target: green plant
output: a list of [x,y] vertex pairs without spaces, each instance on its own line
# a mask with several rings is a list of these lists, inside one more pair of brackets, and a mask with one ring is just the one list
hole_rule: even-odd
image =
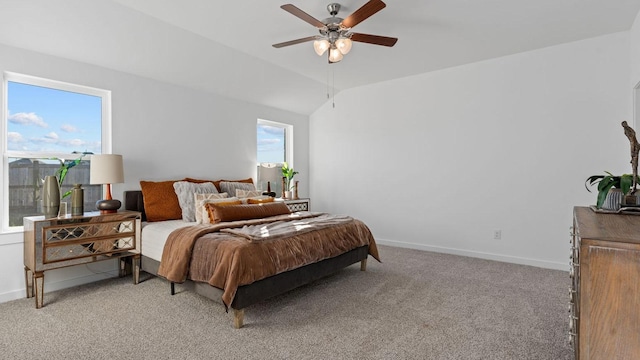
[[295,175],[299,173],[292,168],[288,167],[288,163],[284,162],[282,168],[282,175],[285,179],[285,191],[290,190],[294,190],[292,189],[296,186],[292,185],[292,180]]
[[[57,158],[50,158],[50,160],[56,160],[60,162],[60,168],[56,171],[55,175],[58,180],[59,187],[61,187],[66,176],[69,170],[73,167],[79,164],[84,156],[90,154],[94,154],[90,152],[82,152],[82,153],[74,151],[72,154],[81,154],[77,159],[73,160],[68,160]],[[71,194],[72,190],[69,190],[62,194],[61,199],[63,199]]]
[[[593,186],[597,183],[598,194],[596,206],[599,210],[601,208],[610,189],[615,188],[620,189],[625,196],[630,192],[633,182],[633,174],[624,174],[617,177],[609,172],[605,171],[606,175],[591,175],[585,182],[585,187],[590,193],[591,191],[587,185]],[[636,181],[640,180],[640,177],[636,176]]]

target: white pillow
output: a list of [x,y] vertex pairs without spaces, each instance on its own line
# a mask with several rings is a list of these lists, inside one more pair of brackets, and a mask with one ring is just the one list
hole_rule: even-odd
[[[196,212],[196,223],[201,224],[205,224],[210,223],[210,219],[206,207],[206,203],[229,202],[229,201],[240,200],[235,197],[227,197],[227,193],[222,193],[220,194],[195,194]],[[217,198],[214,196],[219,196]]]
[[195,222],[195,214],[194,193],[218,193],[217,189],[212,182],[200,183],[194,183],[186,181],[178,181],[173,184],[182,212],[182,220],[189,222]]

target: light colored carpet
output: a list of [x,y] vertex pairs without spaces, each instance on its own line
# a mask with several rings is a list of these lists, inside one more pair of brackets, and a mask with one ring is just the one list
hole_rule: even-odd
[[382,264],[370,258],[366,272],[360,272],[358,263],[334,275],[246,309],[244,329],[233,329],[231,313],[226,314],[222,305],[177,287],[178,294],[170,296],[168,283],[146,274],[139,285],[133,285],[130,278],[112,279],[88,285],[45,294],[45,307],[36,311],[33,298],[0,303],[0,358],[15,359],[370,359],[571,359],[572,353],[568,345],[567,304],[568,274],[564,272],[457,256],[384,246],[380,246]]

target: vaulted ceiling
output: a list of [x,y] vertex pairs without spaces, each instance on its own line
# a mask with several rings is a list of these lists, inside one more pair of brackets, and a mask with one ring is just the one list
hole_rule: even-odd
[[[357,32],[397,37],[400,41],[392,48],[355,42],[352,50],[340,63],[328,65],[326,57],[317,57],[310,42],[277,49],[272,44],[318,34],[313,26],[280,9],[283,2],[271,0],[237,1],[183,0],[0,0],[0,43],[75,60],[303,114],[310,114],[327,100],[327,93],[355,87],[597,36],[629,29],[640,9],[640,0],[422,0],[386,1],[388,6],[354,28]],[[291,3],[320,20],[329,17],[326,1],[306,0]],[[367,0],[343,0],[339,16],[344,18],[364,4]]]

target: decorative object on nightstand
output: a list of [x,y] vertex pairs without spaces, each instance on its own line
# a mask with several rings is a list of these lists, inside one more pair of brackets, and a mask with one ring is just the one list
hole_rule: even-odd
[[51,175],[49,176],[45,176],[43,186],[42,193],[42,197],[43,201],[42,204],[43,214],[46,218],[50,218],[57,217],[59,212],[60,202],[60,193],[58,181],[56,176]]
[[[97,212],[87,213],[81,216],[49,218],[38,216],[24,218],[24,258],[26,289],[27,298],[35,297],[36,308],[43,307],[44,273],[49,270],[113,259],[120,259],[120,277],[124,276],[126,272],[128,263],[132,263],[133,281],[135,285],[139,282],[140,260],[140,231],[141,213],[134,211],[125,211],[112,214],[101,214]],[[127,263],[128,258],[133,259]]]
[[292,183],[293,178],[298,172],[288,166],[287,162],[284,162],[282,167],[283,187],[283,198],[288,199],[292,198],[291,194],[294,186]]
[[76,216],[83,215],[84,211],[84,191],[81,187],[81,184],[74,184],[74,188],[72,189],[71,196],[71,215]]
[[111,191],[111,184],[124,182],[123,165],[122,155],[110,154],[103,154],[99,155],[93,155],[91,159],[90,176],[90,184],[102,184],[106,185],[106,194],[105,199],[96,202],[96,207],[102,214],[115,213],[121,206],[121,202],[112,198]]

